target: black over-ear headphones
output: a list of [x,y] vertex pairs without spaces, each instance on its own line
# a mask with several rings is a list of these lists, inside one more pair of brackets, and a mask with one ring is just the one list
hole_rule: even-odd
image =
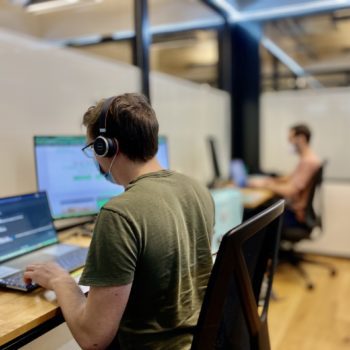
[[115,98],[116,97],[109,97],[104,103],[102,107],[101,111],[99,115],[99,136],[94,140],[93,147],[95,154],[99,157],[111,157],[115,155],[118,151],[118,142],[116,138],[111,138],[106,136],[107,118],[108,112],[111,105]]

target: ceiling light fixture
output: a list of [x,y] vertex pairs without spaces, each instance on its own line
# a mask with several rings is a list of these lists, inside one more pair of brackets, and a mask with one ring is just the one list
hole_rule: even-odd
[[69,8],[67,7],[86,5],[96,4],[97,3],[102,2],[102,0],[50,0],[52,1],[48,1],[37,3],[31,4],[26,7],[26,10],[31,13],[46,13],[54,11],[58,9]]

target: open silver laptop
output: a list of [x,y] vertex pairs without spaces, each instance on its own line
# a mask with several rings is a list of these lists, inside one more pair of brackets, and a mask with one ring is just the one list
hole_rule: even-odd
[[38,286],[35,284],[26,285],[23,280],[23,272],[26,266],[33,263],[51,261],[55,261],[69,272],[84,266],[88,249],[73,245],[59,243],[57,233],[51,215],[46,192],[38,192],[34,193],[3,198],[0,198],[0,286],[23,291],[30,291]]

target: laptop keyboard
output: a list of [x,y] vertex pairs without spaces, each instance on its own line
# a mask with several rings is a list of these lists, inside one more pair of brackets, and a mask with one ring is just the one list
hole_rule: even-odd
[[23,280],[23,271],[21,271],[17,273],[7,277],[1,279],[1,285],[11,288],[26,291],[32,290],[36,288],[38,286],[34,283],[26,285]]
[[[87,256],[88,248],[80,248],[80,249],[69,252],[53,260],[59,265],[66,270],[70,272],[82,267],[85,265],[86,258]],[[23,280],[23,270],[10,276],[0,279],[0,286],[6,286],[6,287],[23,291],[30,291],[40,286],[34,283],[26,285]]]
[[61,256],[57,259],[55,260],[61,267],[70,272],[84,266],[85,264],[86,259],[88,250],[88,248],[79,248],[81,249],[70,252]]

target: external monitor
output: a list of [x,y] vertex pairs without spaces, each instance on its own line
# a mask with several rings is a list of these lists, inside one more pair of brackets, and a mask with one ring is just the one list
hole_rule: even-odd
[[[109,182],[101,175],[91,159],[87,158],[80,149],[86,145],[86,140],[85,136],[34,136],[34,145],[36,164],[36,174],[38,190],[47,192],[52,216],[55,219],[61,219],[93,215],[97,214],[102,206],[112,197],[116,196],[125,191],[123,187]],[[158,157],[161,164],[164,168],[169,168],[167,138],[163,136],[159,138],[159,144]]]

